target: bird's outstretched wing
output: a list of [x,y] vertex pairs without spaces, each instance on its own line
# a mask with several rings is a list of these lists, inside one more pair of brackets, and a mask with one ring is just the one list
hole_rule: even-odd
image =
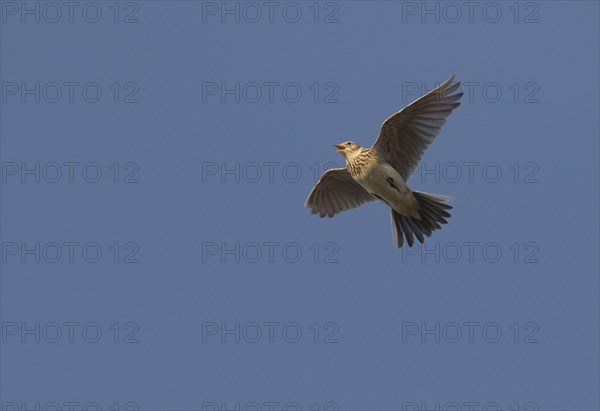
[[455,76],[453,75],[438,87],[391,116],[382,124],[379,136],[372,148],[384,156],[387,162],[393,166],[406,181],[417,167],[425,150],[439,133],[447,118],[454,109],[461,104],[457,101],[463,96],[462,92],[456,93],[461,82],[450,85]]
[[327,216],[331,217],[335,214],[350,209],[358,207],[364,203],[377,200],[358,183],[353,179],[346,168],[335,168],[327,171],[323,174],[309,195],[304,206],[311,208],[313,214],[319,213],[321,217]]

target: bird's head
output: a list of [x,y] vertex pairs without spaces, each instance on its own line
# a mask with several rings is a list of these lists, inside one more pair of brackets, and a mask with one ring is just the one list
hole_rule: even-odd
[[334,144],[334,147],[336,147],[338,153],[340,153],[347,161],[355,155],[360,153],[363,149],[361,146],[351,141],[347,141],[340,144]]

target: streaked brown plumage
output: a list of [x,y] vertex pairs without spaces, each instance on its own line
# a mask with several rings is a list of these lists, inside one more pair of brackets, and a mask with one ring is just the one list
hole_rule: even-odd
[[337,213],[358,207],[364,203],[378,199],[390,206],[391,211],[394,239],[398,247],[402,247],[405,237],[409,246],[413,245],[415,236],[421,242],[434,231],[441,228],[440,224],[445,224],[450,214],[446,211],[453,207],[445,203],[451,198],[444,196],[412,191],[406,185],[407,180],[418,165],[425,150],[433,141],[440,131],[450,113],[460,105],[459,100],[464,93],[456,93],[461,83],[452,84],[453,75],[448,80],[432,91],[388,118],[381,127],[379,137],[371,148],[364,148],[350,141],[334,145],[346,160],[346,168],[331,169],[324,173],[307,198],[305,206],[310,207],[313,213],[331,217]]

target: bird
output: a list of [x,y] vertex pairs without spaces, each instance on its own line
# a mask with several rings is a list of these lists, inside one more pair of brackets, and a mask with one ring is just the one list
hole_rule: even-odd
[[412,247],[416,238],[421,244],[445,223],[450,216],[449,210],[453,208],[448,202],[452,197],[411,190],[407,185],[407,181],[418,165],[425,151],[438,135],[451,112],[459,106],[463,92],[458,92],[461,82],[453,83],[454,74],[437,87],[408,105],[385,120],[380,129],[379,136],[371,148],[365,148],[356,143],[349,141],[333,145],[345,160],[346,167],[330,169],[324,172],[308,196],[304,206],[310,208],[313,214],[331,217],[338,213],[352,209],[372,201],[381,201],[390,207],[393,238],[396,246],[401,249],[405,239],[408,246]]

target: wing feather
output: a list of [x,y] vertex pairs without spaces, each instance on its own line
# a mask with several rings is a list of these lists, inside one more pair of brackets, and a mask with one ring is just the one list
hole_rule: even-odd
[[335,168],[327,171],[323,174],[309,195],[305,203],[305,207],[311,208],[313,214],[318,214],[322,217],[327,216],[332,217],[336,214],[350,209],[358,207],[364,203],[377,200],[353,179],[346,168]]
[[417,167],[425,150],[434,140],[440,132],[451,112],[461,104],[457,101],[463,96],[462,92],[456,93],[461,83],[451,84],[455,76],[452,76],[438,87],[388,118],[383,124],[378,138],[373,146],[399,173],[406,181]]

